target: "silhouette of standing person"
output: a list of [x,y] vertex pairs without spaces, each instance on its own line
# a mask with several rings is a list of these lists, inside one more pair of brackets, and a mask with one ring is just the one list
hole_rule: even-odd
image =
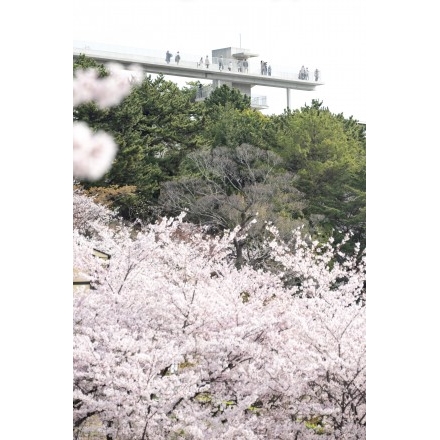
[[272,70],[270,64],[267,69],[268,75],[268,76],[272,76],[271,75]]
[[314,74],[316,83],[318,81],[319,77],[319,70],[317,69],[315,69]]
[[243,62],[243,67],[244,73],[248,73],[248,63],[246,59]]
[[173,55],[167,50],[166,55],[165,61],[169,64],[170,60]]
[[177,51],[177,55],[175,57],[175,61],[177,65],[179,65],[180,57],[179,51]]
[[222,71],[224,69],[223,60],[223,56],[220,56],[219,61],[219,71]]
[[228,71],[231,71],[232,69],[232,63],[233,62],[229,61],[228,66]]
[[205,60],[205,65],[208,70],[210,63],[208,56],[209,55],[206,55]]
[[201,67],[203,64],[203,57],[201,57],[197,65],[197,67]]

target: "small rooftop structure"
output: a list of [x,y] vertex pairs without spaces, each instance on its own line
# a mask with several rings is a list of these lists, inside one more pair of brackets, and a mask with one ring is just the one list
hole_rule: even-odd
[[232,47],[223,48],[212,50],[212,59],[217,58],[221,56],[227,59],[232,58],[236,60],[246,60],[253,57],[257,57],[258,55],[257,53],[253,53],[248,49],[238,48]]
[[259,55],[255,53],[251,53],[250,51],[248,52],[240,52],[232,54],[232,57],[239,60],[246,60],[249,58],[258,56]]

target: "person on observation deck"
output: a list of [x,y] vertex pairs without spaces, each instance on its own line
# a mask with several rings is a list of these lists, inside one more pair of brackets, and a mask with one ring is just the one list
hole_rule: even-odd
[[208,70],[209,68],[210,62],[208,56],[209,55],[206,55],[205,60],[205,65]]
[[168,51],[170,50],[167,50],[166,55],[165,61],[169,64],[170,61],[172,56],[174,56]]

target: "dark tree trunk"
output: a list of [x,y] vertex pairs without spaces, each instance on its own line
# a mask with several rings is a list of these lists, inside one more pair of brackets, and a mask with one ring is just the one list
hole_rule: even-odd
[[244,243],[239,241],[235,238],[234,239],[234,244],[236,251],[236,260],[235,265],[238,270],[240,270],[243,264],[243,247]]

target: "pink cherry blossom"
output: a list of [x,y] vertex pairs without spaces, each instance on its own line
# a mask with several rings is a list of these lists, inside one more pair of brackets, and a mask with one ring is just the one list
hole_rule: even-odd
[[93,181],[101,178],[110,167],[116,155],[117,149],[116,144],[111,136],[103,131],[99,131],[95,133],[92,132],[85,122],[74,122],[73,127],[73,177],[79,179],[87,179]]
[[108,63],[107,67],[110,73],[108,76],[99,79],[97,70],[92,68],[84,69],[79,69],[75,71],[73,82],[73,105],[74,107],[87,102],[94,101],[99,107],[104,108],[113,106],[119,104],[123,98],[129,94],[133,85],[140,83],[143,77],[143,73],[139,66],[133,65],[126,70],[119,63]]
[[[295,246],[288,246],[277,238],[267,244],[272,258],[283,268],[279,273],[270,273],[245,265],[238,271],[232,258],[237,230],[225,233],[222,237],[209,237],[199,227],[183,222],[183,218],[166,218],[154,225],[146,225],[136,234],[111,214],[77,191],[74,195],[75,224],[83,225],[88,221],[87,235],[79,229],[74,229],[74,267],[91,279],[92,290],[75,290],[73,299],[74,335],[74,432],[82,439],[91,430],[123,440],[136,438],[249,439],[365,439],[366,396],[365,297],[363,286],[365,279],[365,255],[336,261],[340,246],[307,244],[298,230],[291,232]],[[283,278],[288,272],[300,280],[300,285],[289,287]],[[94,248],[112,255],[108,261],[93,255]],[[100,422],[91,426],[88,422],[93,415]]]

